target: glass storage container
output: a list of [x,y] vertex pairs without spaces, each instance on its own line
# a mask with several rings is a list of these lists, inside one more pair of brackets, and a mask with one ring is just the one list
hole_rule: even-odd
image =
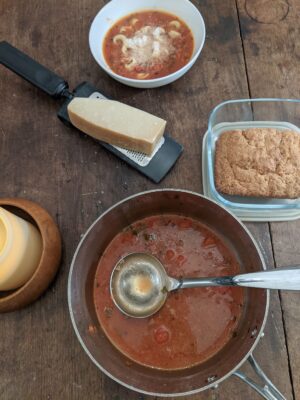
[[286,211],[299,213],[300,207],[300,199],[287,199],[261,198],[226,195],[218,192],[215,186],[214,173],[214,160],[216,143],[220,135],[225,131],[236,129],[242,129],[258,127],[268,127],[277,128],[281,130],[290,129],[300,132],[300,100],[284,99],[279,99],[246,99],[225,101],[217,106],[212,112],[209,118],[208,127],[208,132],[205,138],[203,146],[204,146],[205,160],[203,160],[204,174],[206,174],[206,184],[211,198],[233,211],[240,210],[243,215],[247,215],[247,212],[253,213],[253,209],[259,212],[265,211],[271,215],[279,214]]

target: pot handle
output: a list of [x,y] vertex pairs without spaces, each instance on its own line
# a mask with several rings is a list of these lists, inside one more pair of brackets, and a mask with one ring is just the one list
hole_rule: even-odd
[[261,380],[262,384],[258,384],[239,370],[232,374],[237,377],[246,383],[266,400],[287,400],[279,391],[269,379],[265,374],[252,355],[248,356],[248,361],[256,374]]

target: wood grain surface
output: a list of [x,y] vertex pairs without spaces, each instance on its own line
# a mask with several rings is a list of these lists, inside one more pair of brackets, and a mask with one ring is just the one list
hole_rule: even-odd
[[[267,1],[247,1],[239,0],[238,6],[250,91],[251,97],[276,97],[299,98],[299,87],[294,83],[300,80],[300,43],[299,39],[300,31],[299,17],[300,13],[300,2],[296,0],[277,0],[273,2]],[[296,400],[300,399],[300,356],[299,352],[300,340],[300,293],[294,293],[282,292],[280,296],[284,331],[288,355],[289,368],[293,391],[293,398]],[[300,220],[286,223],[271,223],[270,230],[273,252],[276,267],[300,264]]]
[[[109,78],[93,60],[88,47],[88,30],[93,17],[107,1],[101,0],[51,0],[44,2],[37,0],[0,0],[0,40],[7,40],[68,80],[71,88],[85,80],[89,81],[111,96],[131,105],[139,107],[168,120],[168,130],[175,139],[184,145],[184,155],[161,184],[155,185],[109,153],[92,140],[63,125],[56,117],[59,104],[6,69],[0,67],[1,106],[0,111],[0,197],[24,197],[40,203],[52,214],[59,226],[63,240],[63,262],[57,278],[42,298],[31,306],[18,312],[0,316],[0,400],[47,400],[151,400],[149,396],[143,396],[123,388],[102,374],[88,359],[76,338],[70,322],[67,304],[67,277],[73,254],[81,236],[99,214],[118,201],[130,195],[147,189],[172,187],[202,192],[201,173],[201,141],[207,127],[208,116],[214,106],[226,99],[254,97],[299,97],[300,61],[300,12],[298,0],[263,0],[193,0],[205,19],[207,30],[206,42],[200,58],[190,72],[178,81],[166,87],[150,90],[139,90],[125,87]],[[255,356],[268,375],[288,399],[300,400],[300,354],[298,349],[300,340],[300,321],[299,294],[276,293],[272,295],[270,313],[265,333],[255,352]],[[276,224],[247,224],[263,249],[270,267],[299,263],[300,255],[299,239],[300,227],[299,222]],[[233,376],[216,389],[185,398],[189,400],[220,400],[259,399],[260,397]],[[246,364],[242,369],[252,375]]]

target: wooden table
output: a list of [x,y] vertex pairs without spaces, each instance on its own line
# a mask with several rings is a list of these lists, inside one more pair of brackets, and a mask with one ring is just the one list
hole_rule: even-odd
[[[70,88],[86,79],[111,96],[167,119],[169,133],[185,147],[184,154],[171,172],[161,184],[155,185],[109,153],[92,140],[64,126],[56,117],[57,103],[4,68],[0,68],[1,105],[0,110],[0,197],[23,197],[39,202],[55,217],[62,233],[64,245],[62,266],[56,280],[42,298],[31,306],[21,311],[0,316],[0,399],[5,400],[58,399],[139,400],[149,400],[150,397],[137,394],[123,388],[99,372],[84,353],[74,334],[69,317],[66,290],[69,267],[75,249],[81,236],[100,213],[118,201],[132,194],[149,189],[167,187],[189,189],[201,193],[201,139],[207,128],[208,115],[214,106],[226,99],[257,97],[299,97],[300,67],[300,0],[195,0],[206,22],[207,36],[203,52],[195,67],[180,80],[169,86],[153,90],[137,90],[123,86],[109,78],[93,60],[88,47],[88,32],[91,21],[106,0],[51,0],[44,2],[37,0],[0,0],[0,40],[7,40],[69,80]],[[276,293],[272,295],[270,314],[264,336],[255,352],[255,356],[266,372],[288,399],[300,400],[300,294]],[[270,267],[300,263],[300,221],[287,223],[257,223],[247,224],[257,240],[264,248]],[[217,389],[186,398],[190,400],[215,399],[227,400],[260,398],[236,378],[230,378]]]

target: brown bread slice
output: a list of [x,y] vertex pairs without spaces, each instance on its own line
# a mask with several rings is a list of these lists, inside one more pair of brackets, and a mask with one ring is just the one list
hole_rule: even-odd
[[294,199],[300,197],[300,133],[290,130],[279,130],[271,128],[251,128],[243,130],[234,130],[225,132],[221,134],[216,144],[215,161],[215,185],[217,190],[224,194],[246,196],[274,198],[285,198]]

